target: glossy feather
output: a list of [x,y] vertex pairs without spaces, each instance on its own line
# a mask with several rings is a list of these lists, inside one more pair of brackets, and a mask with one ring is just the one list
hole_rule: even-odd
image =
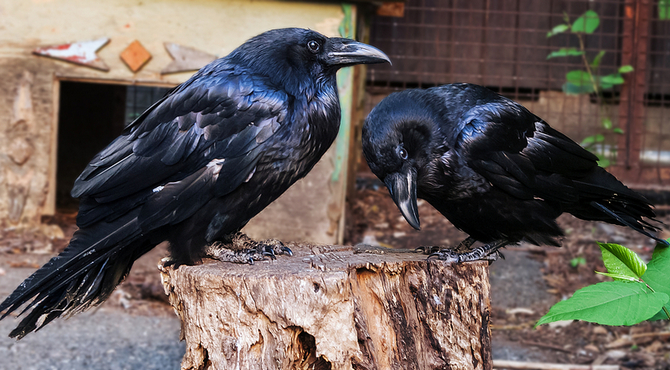
[[[646,199],[623,184],[597,164],[597,157],[518,104],[483,87],[470,84],[451,84],[424,90],[409,90],[392,94],[379,103],[369,115],[363,129],[363,149],[370,168],[383,182],[390,178],[403,178],[395,174],[416,173],[417,196],[426,200],[459,228],[477,240],[486,243],[503,240],[513,243],[524,240],[536,244],[558,245],[556,238],[564,234],[554,220],[565,211],[581,219],[602,221],[627,226],[662,243],[668,243],[652,234],[659,230],[652,207]],[[392,193],[397,203],[412,204],[409,200]],[[403,214],[418,225],[410,210]],[[407,151],[407,159],[402,158],[400,149]]]

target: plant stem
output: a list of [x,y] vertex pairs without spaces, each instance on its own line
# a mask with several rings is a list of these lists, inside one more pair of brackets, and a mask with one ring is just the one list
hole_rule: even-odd
[[585,48],[583,38],[581,33],[575,33],[578,37],[580,45],[580,49],[582,52],[582,59],[592,84],[598,100],[598,104],[600,101],[600,92],[598,88],[598,86],[595,80],[589,64],[587,58],[586,60]]

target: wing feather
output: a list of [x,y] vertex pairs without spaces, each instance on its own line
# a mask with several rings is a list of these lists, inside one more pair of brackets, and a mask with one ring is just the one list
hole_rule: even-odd
[[[221,68],[214,73],[200,72],[190,80],[178,87],[143,114],[118,138],[94,158],[76,181],[71,195],[81,197],[85,206],[77,220],[80,225],[89,225],[103,219],[116,218],[138,206],[142,207],[143,228],[153,228],[188,217],[207,201],[234,190],[250,175],[263,151],[263,143],[280,129],[289,100],[286,93],[274,90],[262,81],[229,68]],[[194,202],[185,202],[178,210],[166,205],[168,197],[194,198]],[[208,165],[215,159],[220,161],[219,172],[214,174]],[[178,217],[169,215],[175,212],[182,213]],[[161,191],[153,192],[162,185]]]

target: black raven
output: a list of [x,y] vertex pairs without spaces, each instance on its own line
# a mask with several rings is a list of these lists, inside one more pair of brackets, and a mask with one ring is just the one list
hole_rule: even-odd
[[385,183],[394,201],[409,224],[419,230],[417,198],[425,199],[455,226],[470,235],[461,245],[469,248],[476,241],[488,244],[462,254],[445,249],[433,254],[441,259],[458,262],[483,258],[498,258],[498,248],[523,240],[538,245],[559,245],[555,238],[564,235],[555,220],[564,211],[582,219],[602,221],[627,226],[662,243],[668,243],[650,234],[660,229],[642,218],[656,221],[651,205],[644,197],[628,188],[598,165],[596,156],[553,128],[519,104],[478,85],[460,83],[425,89],[408,90],[389,95],[376,106],[366,119],[362,136],[365,157],[373,173]]
[[[193,263],[205,256],[206,246],[216,241],[228,242],[253,217],[309,172],[336,138],[340,121],[340,109],[335,76],[338,68],[363,63],[390,62],[387,56],[376,48],[344,38],[329,38],[310,30],[291,28],[268,31],[249,40],[228,55],[207,65],[148,109],[106,148],[96,155],[75,182],[71,195],[80,198],[80,209],[77,218],[79,228],[65,250],[24,281],[0,306],[3,318],[30,301],[22,313],[31,311],[9,335],[19,339],[64,314],[73,314],[104,301],[127,274],[135,260],[161,242],[167,240],[172,261],[176,265]],[[263,247],[258,255],[272,254]],[[254,257],[242,256],[242,262]]]

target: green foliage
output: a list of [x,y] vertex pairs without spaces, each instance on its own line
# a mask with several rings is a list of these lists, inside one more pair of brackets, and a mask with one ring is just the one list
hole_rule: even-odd
[[571,28],[570,27],[570,26],[566,24],[560,24],[556,26],[553,29],[547,33],[547,37],[550,37],[564,32]]
[[620,277],[614,278],[632,281],[638,281],[646,271],[647,266],[636,253],[625,247],[618,244],[606,243],[601,243],[597,242],[601,250],[604,264],[609,272],[608,276],[616,275]]
[[535,326],[559,320],[582,320],[607,325],[633,325],[646,320],[670,319],[670,258],[670,248],[662,244],[657,244],[651,260],[648,265],[634,252],[624,246],[608,243],[598,243],[602,251],[603,261],[608,272],[597,272],[610,277],[616,280],[588,286],[577,291],[571,298],[557,303],[538,322]]
[[570,263],[571,267],[575,268],[579,266],[585,266],[586,264],[586,260],[585,258],[580,256],[581,257],[576,257],[570,260]]
[[583,52],[585,51],[578,50],[577,48],[571,47],[573,48],[562,48],[557,51],[554,51],[550,53],[547,57],[547,59],[556,58],[554,57],[575,56],[579,56],[585,53]]
[[559,302],[552,307],[547,314],[538,321],[537,325],[562,320],[580,320],[597,323],[604,325],[633,325],[649,319],[657,313],[669,299],[668,295],[664,293],[654,293],[648,292],[643,284],[619,281],[612,281],[595,284],[578,290],[570,299]]
[[659,0],[658,5],[659,20],[669,20],[670,18],[670,0]]
[[598,27],[600,22],[598,14],[592,10],[588,10],[581,16],[575,20],[571,26],[571,33],[581,33],[592,34]]
[[[598,71],[606,51],[601,49],[590,62],[585,49],[583,36],[591,34],[598,28],[600,21],[598,14],[592,10],[588,10],[574,21],[570,22],[569,16],[564,13],[564,19],[565,23],[554,26],[547,34],[547,38],[564,33],[568,33],[577,37],[579,41],[580,47],[562,48],[549,54],[546,58],[581,56],[585,70],[571,70],[566,75],[566,81],[562,86],[563,92],[570,95],[595,94],[602,111],[605,105],[601,98],[602,92],[624,83],[623,74],[633,72],[633,67],[629,65],[621,66],[616,73],[605,75],[599,75]],[[601,122],[602,132],[585,138],[581,144],[599,157],[599,166],[606,167],[610,165],[606,149],[609,147],[613,155],[616,151],[614,143],[606,143],[606,137],[601,133],[623,134],[623,129],[613,127],[611,118],[605,114]]]
[[[670,247],[658,245],[655,249],[651,260],[647,266],[647,270],[642,277],[645,282],[649,285],[650,289],[670,295]],[[667,319],[667,312],[670,312],[670,304],[665,304],[665,312],[662,311],[656,314],[651,320]]]

